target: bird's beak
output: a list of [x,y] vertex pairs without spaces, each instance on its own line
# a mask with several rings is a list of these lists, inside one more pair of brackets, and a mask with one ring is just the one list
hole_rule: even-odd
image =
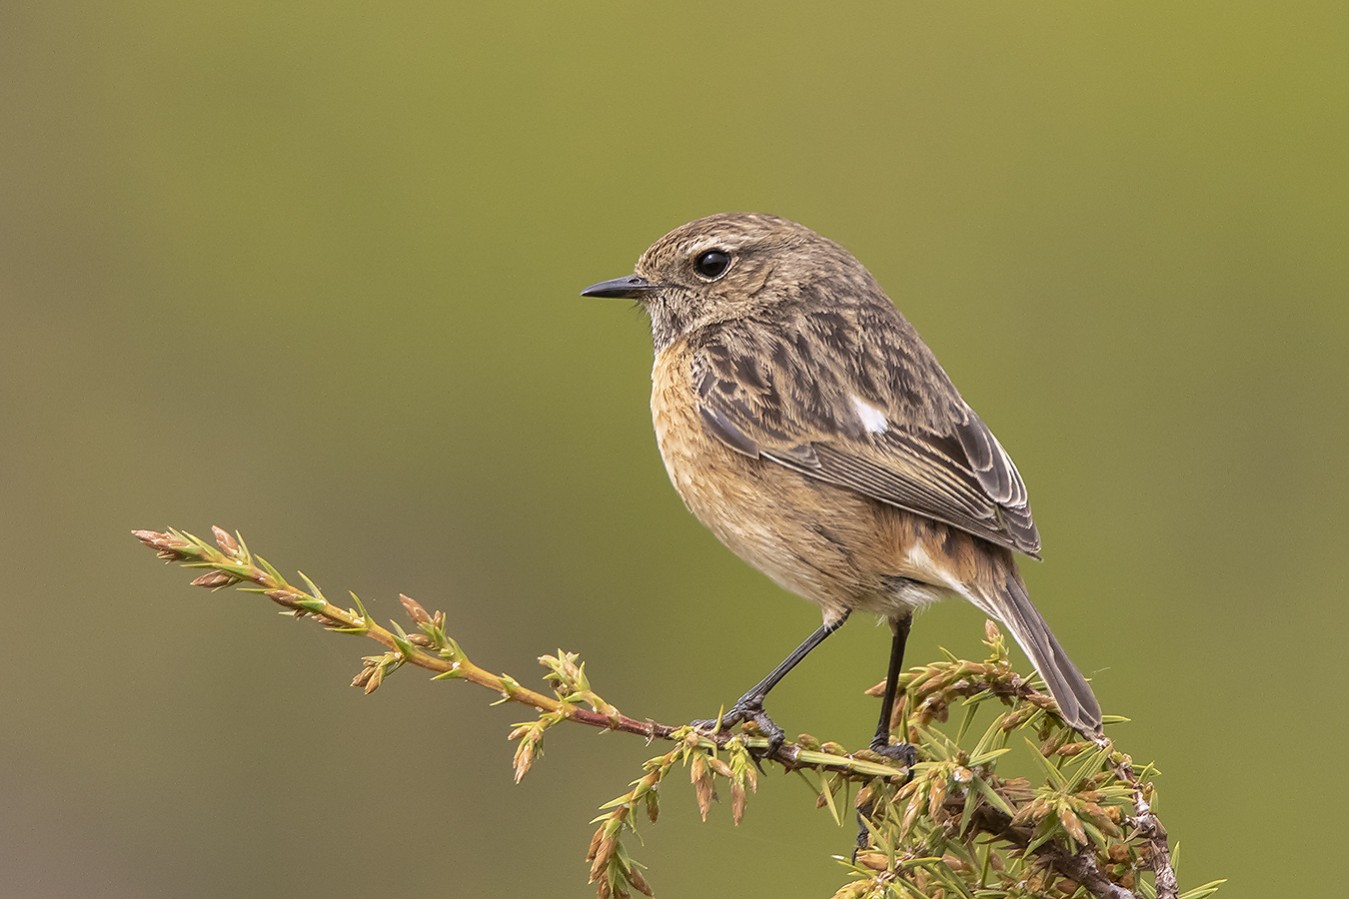
[[654,290],[658,289],[660,285],[654,284],[637,275],[632,275],[603,281],[589,286],[580,292],[582,296],[606,298],[618,298],[641,299]]

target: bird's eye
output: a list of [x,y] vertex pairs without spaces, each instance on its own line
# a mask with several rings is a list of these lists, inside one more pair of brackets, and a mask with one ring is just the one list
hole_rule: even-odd
[[726,252],[719,250],[709,250],[699,255],[695,261],[695,268],[698,274],[703,278],[710,281],[715,280],[723,275],[729,267],[731,261],[730,257]]

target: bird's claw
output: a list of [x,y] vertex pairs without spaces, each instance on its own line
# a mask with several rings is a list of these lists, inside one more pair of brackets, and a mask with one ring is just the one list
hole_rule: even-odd
[[717,719],[692,721],[692,726],[697,730],[709,733],[728,730],[740,724],[748,722],[752,723],[759,734],[767,738],[768,746],[760,750],[756,750],[754,754],[766,758],[775,755],[785,741],[785,731],[768,716],[763,707],[763,696],[743,696]]
[[889,744],[878,739],[873,741],[870,749],[877,754],[892,760],[902,762],[906,768],[912,768],[916,762],[916,751],[914,745],[907,743],[901,743]]

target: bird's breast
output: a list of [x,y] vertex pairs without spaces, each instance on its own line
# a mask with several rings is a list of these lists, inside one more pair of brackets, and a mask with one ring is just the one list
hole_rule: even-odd
[[705,431],[699,414],[697,395],[692,382],[692,355],[686,343],[680,341],[658,352],[653,366],[651,403],[653,423],[658,446],[670,479],[687,506],[705,524],[720,534],[720,526],[731,526],[738,521],[737,506],[750,499],[754,478],[750,463],[757,461],[739,454]]
[[900,606],[919,605],[909,595],[897,596],[893,576],[903,573],[898,557],[913,537],[906,527],[908,516],[846,489],[821,482],[774,463],[736,451],[707,431],[702,422],[692,375],[693,352],[683,340],[657,352],[652,375],[652,415],[658,446],[672,484],[690,511],[730,549],[787,589],[821,605],[827,615],[854,608],[890,615]]

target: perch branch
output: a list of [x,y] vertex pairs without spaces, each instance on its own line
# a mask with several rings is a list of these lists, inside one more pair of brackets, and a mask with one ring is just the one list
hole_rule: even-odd
[[[213,526],[216,547],[186,532],[137,530],[132,534],[162,559],[208,570],[191,584],[216,590],[246,582],[256,586],[246,589],[263,595],[300,618],[311,616],[329,630],[368,637],[397,654],[399,661],[430,671],[441,679],[458,679],[487,688],[506,699],[583,725],[639,735],[651,740],[682,740],[689,727],[635,719],[606,704],[600,710],[587,708],[526,688],[508,675],[497,675],[473,663],[453,639],[443,633],[443,614],[431,615],[413,598],[400,594],[400,600],[413,622],[433,633],[408,635],[394,622],[392,630],[376,623],[353,593],[354,608],[344,608],[327,600],[319,589],[302,574],[308,590],[291,584],[263,558],[254,556],[239,537]],[[787,741],[772,756],[760,756],[763,761],[775,761],[789,770],[808,768],[876,777],[904,776],[905,769],[888,764],[884,758],[865,751],[854,756],[808,748]],[[384,670],[376,663],[368,665],[356,679],[371,692],[382,680]],[[732,732],[699,733],[700,742],[709,747],[724,747],[733,736]],[[766,751],[770,743],[765,737],[740,737],[748,749]]]
[[[291,583],[263,558],[252,555],[241,537],[213,527],[214,545],[180,530],[132,532],[163,560],[203,570],[191,583],[214,590],[233,586],[265,596],[297,618],[311,618],[332,632],[368,637],[386,649],[382,655],[368,656],[352,684],[372,693],[391,672],[410,664],[443,679],[464,680],[538,712],[538,719],[514,727],[516,780],[522,778],[542,751],[544,731],[563,720],[674,743],[670,751],[648,761],[628,791],[605,805],[587,857],[601,899],[627,899],[633,891],[651,895],[650,886],[621,841],[642,808],[655,821],[661,782],[676,765],[688,767],[701,814],[707,817],[717,776],[730,783],[732,818],[738,824],[764,762],[774,762],[805,777],[840,824],[848,801],[867,812],[868,844],[850,867],[857,879],[839,890],[835,899],[968,895],[970,885],[988,896],[1088,894],[1099,899],[1203,899],[1217,890],[1220,880],[1180,894],[1164,828],[1152,810],[1152,786],[1127,757],[1105,738],[1084,740],[1063,722],[1051,697],[1011,668],[1003,636],[990,621],[986,636],[993,655],[981,662],[949,658],[903,673],[897,716],[922,760],[910,770],[867,750],[852,752],[806,735],[772,750],[768,740],[752,733],[708,732],[627,716],[595,693],[575,653],[539,657],[554,690],[551,696],[475,664],[446,630],[443,612],[429,612],[409,596],[399,598],[416,631],[376,623],[354,593],[351,608],[331,603],[303,573],[304,588]],[[1011,732],[1037,732],[1039,743],[1027,740],[1046,776],[1042,787],[995,772]],[[971,749],[960,743],[978,706],[1005,707]],[[964,709],[964,721],[954,738],[936,728],[954,707]],[[1153,875],[1147,890],[1139,892],[1139,872]]]

